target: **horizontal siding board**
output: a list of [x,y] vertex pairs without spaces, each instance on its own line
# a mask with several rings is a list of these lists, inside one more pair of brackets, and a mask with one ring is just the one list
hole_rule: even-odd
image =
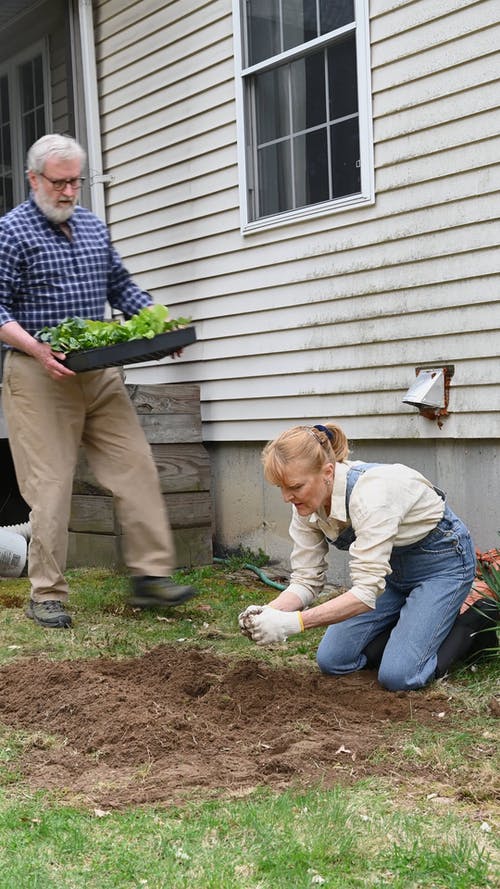
[[459,65],[451,71],[447,69],[440,72],[434,72],[431,76],[411,80],[376,93],[374,97],[373,112],[376,119],[412,108],[417,108],[421,105],[445,98],[464,94],[471,88],[476,89],[497,81],[499,76],[499,65],[497,50],[486,56],[470,61],[468,65]]
[[[425,54],[429,51],[434,51],[436,47],[447,47],[451,44],[455,46],[466,39],[474,38],[474,46],[482,46],[482,42],[477,40],[478,35],[498,24],[498,6],[495,1],[466,3],[461,0],[456,3],[447,3],[450,8],[447,14],[443,14],[442,3],[434,4],[434,13],[428,20],[412,21],[411,17],[407,18],[407,10],[402,10],[398,17],[394,17],[391,23],[393,31],[386,29],[383,39],[377,38],[377,25],[372,34],[373,65],[376,69],[382,56],[384,66],[394,60],[404,59],[405,63],[408,57],[418,55],[420,60],[423,56],[425,68]],[[441,53],[440,64],[449,64],[448,54]],[[476,47],[472,53],[468,52],[467,58],[477,55]],[[400,38],[404,32],[404,41]],[[491,43],[488,52],[492,48]]]
[[276,312],[299,306],[303,307],[303,316],[312,313],[317,305],[320,309],[323,302],[331,303],[334,316],[338,320],[411,312],[431,312],[437,309],[449,308],[498,301],[499,278],[479,277],[451,281],[427,283],[424,287],[410,286],[391,291],[386,289],[380,277],[367,292],[362,286],[352,288],[351,292],[347,297],[340,281],[330,287],[328,281],[320,290],[314,281],[302,282],[293,288],[286,286],[250,291],[245,307],[235,299],[229,313],[227,296],[215,296],[209,300],[192,301],[190,307],[194,317],[202,318],[198,331],[198,337],[202,333],[204,339],[216,339],[242,330],[259,331],[267,326],[262,313],[273,306]]
[[[331,285],[332,269],[327,265],[311,277],[309,299],[315,299],[314,287],[320,295],[328,287],[328,295],[341,291],[355,294],[378,293],[383,300],[385,293],[410,288],[424,290],[447,280],[451,284],[464,278],[481,280],[483,287],[488,288],[485,276],[496,276],[487,292],[492,293],[492,287],[498,288],[499,260],[498,248],[473,252],[469,251],[447,257],[444,265],[439,259],[418,262],[412,261],[405,265],[399,263],[350,273],[348,282],[340,278]],[[228,302],[219,317],[223,317],[235,311],[243,297],[246,305],[251,305],[256,291],[261,288],[263,299],[276,289],[282,288],[284,295],[279,299],[282,304],[289,300],[290,284],[283,280],[283,274],[270,268],[265,278],[254,282],[242,273],[231,285],[226,278],[214,276],[205,286],[195,277],[196,267],[191,270],[191,278],[186,279],[187,272],[183,271],[183,281],[173,268],[140,276],[141,285],[158,294],[158,300],[183,310],[177,313],[187,315],[202,323],[204,316],[203,302],[208,296],[227,297]],[[196,303],[196,313],[191,306]],[[231,307],[233,300],[236,308]]]
[[[313,395],[323,395],[332,393],[356,395],[365,388],[373,393],[390,391],[403,396],[415,378],[414,366],[403,367],[400,363],[390,366],[391,354],[386,355],[386,365],[372,368],[348,368],[340,367],[336,370],[316,372],[292,373],[276,375],[272,378],[272,391],[281,397],[287,397]],[[453,399],[460,389],[464,388],[487,386],[500,386],[500,370],[498,358],[494,356],[480,360],[459,361],[454,365],[455,371],[452,380]],[[206,402],[213,403],[231,401],[238,402],[241,398],[241,390],[244,380],[231,377],[207,382],[204,387]],[[251,399],[269,399],[269,378],[259,377],[253,380]],[[425,362],[424,367],[433,366]]]
[[371,19],[371,38],[372,44],[381,43],[389,39],[395,34],[400,34],[423,25],[431,27],[438,25],[440,20],[482,4],[484,0],[442,0],[438,3],[434,0],[403,0],[399,3],[394,4],[385,0],[372,0],[370,7]]
[[[438,232],[444,237],[433,244],[433,252],[427,253],[428,241],[422,240],[422,258],[429,258],[434,254],[448,254],[453,229],[463,229],[471,239],[459,244],[461,250],[475,247],[478,231],[484,230],[487,244],[492,235],[487,233],[499,214],[500,166],[492,163],[483,173],[473,169],[468,177],[456,176],[456,184],[464,193],[448,192],[453,177],[434,181],[432,185],[418,182],[401,188],[396,195],[380,199],[378,224],[376,228],[347,227],[318,233],[309,237],[307,258],[301,250],[301,236],[262,245],[259,250],[262,263],[269,268],[300,261],[307,280],[308,266],[327,257],[334,264],[338,274],[357,270],[356,255],[361,254],[362,267],[367,268],[394,261],[403,261],[408,239],[432,237]],[[255,268],[253,251],[250,246],[244,250],[238,250],[238,238],[229,239],[217,238],[212,230],[210,241],[197,238],[195,233],[202,227],[205,216],[217,211],[217,200],[223,200],[230,209],[233,190],[216,196],[212,208],[208,198],[202,197],[195,203],[204,213],[200,219],[192,222],[188,212],[190,205],[176,208],[176,225],[171,225],[171,216],[165,216],[161,206],[157,216],[150,205],[148,215],[137,221],[136,230],[132,236],[127,220],[114,227],[114,239],[123,254],[135,252],[134,270],[152,269],[150,253],[156,244],[165,254],[170,268],[175,263],[213,260],[219,274],[227,275],[241,271],[254,270],[256,279],[262,280],[261,267]],[[422,209],[411,211],[411,194],[420,199]],[[284,279],[301,280],[293,271]],[[204,270],[207,278],[212,277],[208,263]],[[400,206],[400,214],[394,210],[397,200]],[[384,245],[384,256],[380,255],[380,245]],[[148,237],[141,240],[142,228]],[[372,255],[378,255],[379,260],[373,263]],[[153,220],[154,235],[149,231]],[[141,265],[141,253],[146,257]],[[274,283],[268,278],[267,285]]]
[[[384,241],[341,251],[332,243],[330,251],[319,251],[305,261],[295,254],[267,266],[265,277],[257,269],[254,276],[247,274],[254,270],[252,254],[243,254],[239,263],[237,254],[229,256],[218,264],[214,261],[212,270],[205,259],[191,256],[187,244],[182,252],[184,260],[192,263],[191,267],[169,266],[168,279],[171,284],[180,284],[187,274],[194,277],[202,266],[208,279],[213,273],[217,276],[234,275],[232,284],[237,292],[248,294],[256,286],[270,287],[311,278],[318,281],[326,277],[363,274],[371,278],[374,272],[383,269],[388,289],[394,289],[393,280],[398,280],[398,286],[405,286],[408,279],[418,283],[423,275],[429,275],[427,268],[446,258],[452,278],[454,267],[459,266],[458,276],[468,269],[463,264],[472,252],[494,250],[498,242],[498,222],[494,219],[474,226],[461,226],[440,230],[438,239],[433,232],[412,235],[410,229],[394,243]],[[150,287],[154,277],[153,244],[145,245],[146,252],[129,261],[129,268],[137,275],[149,271],[149,283],[144,285]],[[166,231],[157,231],[151,234],[152,241],[169,258],[175,254],[174,246],[168,246],[170,240]],[[160,276],[165,282],[165,270],[160,265]],[[142,236],[138,236],[138,248]],[[219,288],[215,281],[216,293]]]
[[160,102],[162,108],[172,108],[211,89],[220,90],[229,81],[232,96],[234,93],[234,85],[228,75],[227,65],[225,61],[204,68],[194,74],[187,63],[183,72],[176,71],[176,75],[166,82],[166,72],[164,68],[137,80],[130,81],[127,72],[123,84],[101,99],[101,113],[105,117],[107,129],[112,129],[118,124],[123,124],[123,116],[128,113],[143,114],[142,100],[148,97],[153,104]]
[[[375,125],[377,146],[380,142],[389,141],[418,133],[419,139],[418,148],[422,153],[426,152],[425,140],[427,131],[434,131],[438,127],[441,144],[453,144],[449,137],[458,134],[458,144],[467,144],[467,134],[472,125],[480,127],[483,117],[488,117],[492,111],[495,119],[498,107],[498,79],[491,83],[474,88],[462,93],[424,104],[388,115],[384,120],[383,135],[379,136]],[[482,137],[488,136],[488,131]],[[443,139],[450,140],[445,143]]]
[[283,322],[277,321],[277,329],[263,329],[257,334],[244,334],[204,343],[203,353],[206,358],[215,357],[223,353],[226,360],[232,357],[267,355],[278,349],[291,353],[304,350],[333,349],[350,345],[358,349],[361,344],[384,343],[391,349],[407,340],[433,338],[460,332],[466,329],[470,337],[476,332],[480,333],[500,330],[493,309],[499,310],[500,303],[497,299],[496,303],[463,307],[454,311],[446,310],[400,316],[374,318],[329,324],[333,319],[326,314],[321,318],[316,314],[315,326],[306,323],[295,327],[286,327]]
[[181,51],[184,59],[191,58],[195,72],[201,63],[197,56],[201,42],[207,47],[202,56],[211,52],[216,60],[220,42],[225,44],[232,35],[232,21],[226,10],[225,16],[203,21],[198,18],[191,34],[186,30],[190,20],[187,17],[178,22],[176,27],[158,29],[152,28],[150,18],[146,23],[145,34],[142,38],[138,33],[135,40],[130,32],[130,41],[124,46],[121,37],[115,44],[107,42],[103,48],[99,41],[100,34],[98,28],[96,50],[100,76],[106,81],[105,92],[113,91],[120,84],[122,77],[122,69],[126,69],[128,79],[140,78],[144,76],[144,67],[146,58],[149,72],[165,67],[166,58],[175,59]]
[[[130,201],[133,215],[133,199],[151,186],[157,188],[163,180],[167,184],[174,181],[175,171],[179,163],[182,172],[192,164],[197,172],[203,164],[205,172],[218,167],[220,157],[220,166],[226,164],[227,155],[231,155],[231,162],[235,165],[236,153],[234,120],[223,126],[219,126],[211,134],[210,143],[207,139],[183,144],[181,153],[175,143],[169,144],[160,148],[156,145],[151,145],[149,150],[144,152],[139,163],[137,158],[125,153],[118,159],[115,152],[111,155],[112,161],[110,172],[112,183],[108,190],[109,200],[112,208],[114,200],[125,202],[128,197],[126,189],[130,188]],[[181,179],[186,177],[181,171]]]
[[[416,408],[402,403],[407,389],[396,392],[374,390],[355,393],[343,393],[331,392],[324,395],[317,393],[309,393],[304,396],[296,394],[293,398],[293,408],[297,417],[319,416],[323,412],[325,400],[328,402],[329,416],[346,418],[352,416],[375,417],[379,416],[386,417],[404,416],[415,412]],[[237,401],[206,401],[202,414],[203,423],[237,421],[241,415]],[[291,415],[286,396],[278,398],[260,399],[257,408],[259,417],[264,421],[274,419],[278,421]],[[475,412],[486,414],[500,411],[500,385],[485,387],[475,394]],[[469,394],[453,389],[450,393],[450,411],[453,410],[454,416],[468,413]],[[250,397],[248,401],[248,413],[252,416],[254,401]]]
[[[250,386],[245,384],[249,377],[249,367],[252,371],[251,386],[255,377],[264,377],[274,388],[274,378],[289,373],[313,373],[319,374],[337,369],[366,369],[368,374],[373,368],[386,366],[389,362],[402,368],[409,386],[415,367],[439,365],[474,359],[479,355],[489,355],[498,356],[499,329],[481,332],[480,337],[473,338],[468,331],[450,334],[446,333],[422,339],[416,336],[405,340],[402,349],[397,343],[390,346],[385,342],[371,342],[355,345],[337,345],[335,349],[327,344],[324,348],[317,347],[309,352],[305,341],[303,349],[287,351],[275,338],[273,352],[252,355],[251,363],[246,355],[224,356],[222,351],[217,355],[213,344],[205,343],[189,347],[183,359],[153,367],[157,381],[184,382],[193,374],[200,382],[239,379],[246,398],[252,391]],[[135,375],[144,383],[147,378],[140,373],[147,368],[141,367]]]
[[[200,107],[197,113],[167,128],[163,126],[155,132],[148,130],[146,134],[138,132],[136,138],[132,139],[127,127],[125,135],[122,129],[107,133],[103,131],[104,154],[111,169],[125,160],[131,161],[131,150],[136,160],[136,167],[139,171],[142,154],[161,151],[175,144],[177,153],[183,153],[183,143],[193,140],[199,143],[200,149],[211,150],[217,142],[217,136],[221,127],[231,125],[235,134],[234,113],[234,101],[228,101],[225,105],[206,110]],[[156,118],[160,126],[165,122],[158,114]]]
[[[221,153],[216,165],[212,159],[210,165],[205,166],[203,156],[179,166],[179,170],[173,169],[159,181],[157,175],[138,177],[136,181],[120,181],[117,177],[108,189],[109,202],[108,221],[115,226],[115,231],[119,231],[119,223],[126,223],[132,217],[141,229],[146,227],[148,214],[163,208],[184,203],[187,197],[191,200],[214,192],[237,186],[237,174],[232,163],[232,158],[227,158]],[[127,191],[134,194],[133,206],[127,196]]]
[[[447,41],[446,48],[438,44],[418,53],[418,78],[430,76],[435,72],[454,68],[460,65],[466,65],[471,58],[475,59],[491,54],[493,46],[499,46],[500,24],[493,24],[483,30],[474,31],[464,36],[458,35],[454,41]],[[373,47],[372,62],[373,89],[375,93],[415,79],[414,60],[406,56],[393,58],[381,48]],[[399,39],[399,47],[406,47],[406,34],[405,40]]]
[[[436,423],[420,416],[416,410],[411,414],[396,414],[389,416],[340,416],[333,413],[328,402],[314,403],[316,411],[300,418],[301,422],[313,421],[320,422],[331,418],[340,423],[350,441],[400,440],[453,439],[461,441],[498,437],[498,414],[475,412],[473,425],[469,415],[460,415],[452,414],[445,420],[443,429],[439,429]],[[244,417],[235,422],[219,421],[215,423],[204,421],[204,434],[206,442],[254,441],[263,443],[276,437],[279,433],[297,422],[297,415],[294,411],[292,401],[288,417],[268,419],[248,419]]]
[[[377,183],[384,168],[408,162],[418,158],[423,160],[433,158],[442,152],[446,153],[461,150],[471,143],[476,145],[479,165],[481,165],[482,152],[490,139],[496,139],[498,134],[498,112],[496,111],[479,113],[469,120],[469,139],[462,120],[447,121],[440,127],[428,127],[421,135],[421,140],[417,140],[414,133],[407,133],[389,140],[379,142],[376,149],[378,165],[377,170]],[[433,164],[429,161],[427,173],[423,181],[433,181]],[[465,167],[462,176],[469,179],[474,176],[474,168]],[[456,173],[452,168],[450,175],[460,175],[460,169]],[[448,200],[452,199],[454,195],[449,195]]]

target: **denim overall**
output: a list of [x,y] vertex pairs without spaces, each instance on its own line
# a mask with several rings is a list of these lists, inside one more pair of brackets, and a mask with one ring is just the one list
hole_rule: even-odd
[[[386,588],[377,600],[375,609],[329,626],[318,648],[317,663],[322,672],[334,675],[346,674],[363,668],[367,664],[364,650],[368,643],[385,629],[394,626],[384,651],[378,676],[382,685],[391,690],[408,690],[423,687],[434,677],[439,647],[450,631],[462,603],[469,592],[475,576],[475,552],[468,529],[446,504],[442,519],[423,539],[412,544],[393,548],[390,560],[391,572],[386,578]],[[346,509],[348,517],[350,499],[354,486],[362,474],[380,464],[364,463],[348,469],[346,489]],[[330,544],[346,551],[355,539],[355,531],[349,526]],[[445,500],[444,494],[436,488],[436,492]]]

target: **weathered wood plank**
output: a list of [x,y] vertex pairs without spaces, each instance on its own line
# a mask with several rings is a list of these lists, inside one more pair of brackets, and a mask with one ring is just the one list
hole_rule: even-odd
[[205,528],[191,528],[187,529],[178,529],[174,531],[174,537],[176,549],[177,561],[177,567],[190,567],[202,565],[210,565],[213,559],[212,540],[211,536]]
[[174,493],[182,491],[210,491],[210,462],[208,454],[203,445],[196,443],[181,443],[179,444],[152,444],[151,448],[160,479],[161,488],[163,493]]
[[127,384],[126,388],[138,414],[173,414],[177,415],[192,414],[196,417],[200,411],[200,386],[189,384],[167,384],[139,385]]
[[[125,568],[120,545],[120,539],[117,535],[72,532],[69,535],[68,558],[67,563],[69,567],[103,567],[122,570]],[[173,534],[176,551],[176,568],[188,568],[198,565],[210,564],[212,560],[212,543],[211,536],[204,527],[174,530]]]
[[108,496],[82,495],[72,495],[71,512],[69,526],[70,531],[81,532],[92,532],[98,534],[115,534],[117,530],[113,502],[113,498]]
[[116,535],[87,533],[78,533],[70,531],[69,535],[67,564],[69,568],[86,567],[100,567],[115,568],[122,567],[122,563]]
[[[183,491],[191,491],[210,490],[210,468],[209,457],[203,446],[197,443],[179,443],[177,444],[152,444],[151,448],[159,476],[162,493],[171,493]],[[82,448],[80,453],[73,485],[73,494],[88,495],[109,493],[107,489],[99,485],[89,466]]]
[[140,414],[139,418],[147,439],[149,443],[167,443],[202,442],[201,417],[189,414],[172,415],[168,414]]
[[185,492],[181,493],[164,495],[164,499],[169,518],[172,529],[183,528],[192,528],[200,526],[210,526],[211,520],[211,498],[209,492]]

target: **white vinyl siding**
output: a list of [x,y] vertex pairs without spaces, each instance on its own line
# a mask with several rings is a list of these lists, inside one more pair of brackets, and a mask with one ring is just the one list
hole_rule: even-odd
[[[134,368],[129,377],[138,382],[200,382],[205,441],[264,441],[298,421],[337,419],[351,439],[448,438],[485,438],[498,436],[500,405],[500,328],[498,224],[500,180],[499,150],[500,8],[497,0],[371,0],[370,23],[375,159],[375,203],[248,234],[241,234],[231,0],[159,2],[97,1],[95,13],[104,167],[114,180],[107,190],[107,213],[115,244],[139,282],[175,314],[192,316],[199,340],[179,360]],[[418,366],[455,365],[450,394],[450,415],[441,429],[401,402]]]

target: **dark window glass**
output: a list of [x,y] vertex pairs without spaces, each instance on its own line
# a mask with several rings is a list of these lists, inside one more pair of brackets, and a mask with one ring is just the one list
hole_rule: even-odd
[[333,196],[337,197],[354,194],[360,191],[359,128],[357,118],[352,118],[331,126],[331,165],[333,185]]
[[0,215],[13,208],[12,152],[11,151],[11,132],[10,109],[8,82],[8,77],[4,76],[0,78]]
[[42,56],[40,55],[34,59],[33,64],[34,89],[35,99],[35,105],[44,105],[44,94],[43,71],[43,65]]
[[265,216],[291,209],[293,205],[291,160],[290,153],[290,141],[286,140],[258,150],[259,200],[259,215]]
[[22,109],[32,109],[35,104],[35,96],[32,61],[31,61],[21,66],[20,73],[21,93]]
[[8,86],[8,80],[7,76],[0,77],[0,121],[3,123],[10,121],[9,101]]
[[284,0],[282,5],[283,13],[283,49],[285,50],[310,41],[318,36],[318,31],[316,9],[316,0]]
[[320,34],[322,35],[341,27],[354,21],[354,4],[353,0],[320,0]]
[[294,130],[299,131],[322,124],[326,122],[325,60],[324,52],[318,52],[291,63],[293,123]]
[[350,37],[349,39],[333,45],[328,51],[328,72],[330,119],[335,119],[358,112],[357,88],[356,55],[354,37]]
[[288,135],[290,131],[290,120],[288,80],[288,66],[282,66],[255,76],[255,100],[256,106],[257,140],[259,144]]
[[247,5],[248,37],[248,65],[253,65],[262,60],[273,56],[281,52],[279,6],[279,0],[248,0]]
[[326,127],[301,136],[294,138],[295,191],[296,195],[295,205],[299,207],[328,200],[330,196],[328,171],[327,134]]

